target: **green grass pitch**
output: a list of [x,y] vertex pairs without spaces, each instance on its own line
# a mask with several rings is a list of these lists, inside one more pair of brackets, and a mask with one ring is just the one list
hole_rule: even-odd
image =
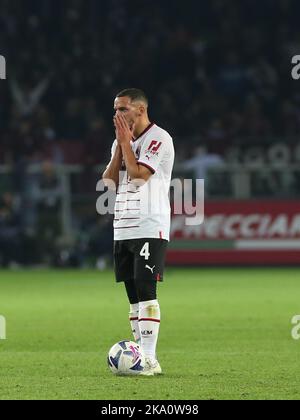
[[158,287],[162,314],[158,356],[165,373],[162,377],[116,377],[111,374],[106,364],[107,353],[112,344],[122,339],[131,338],[128,319],[128,304],[122,284],[115,285],[112,272],[80,271],[0,271],[0,314],[5,316],[7,324],[7,340],[0,340],[0,399],[118,399],[133,400],[142,399],[177,400],[192,399],[300,399],[299,359],[300,342],[291,338],[292,317],[300,313],[300,273],[298,269],[168,269],[164,283]]

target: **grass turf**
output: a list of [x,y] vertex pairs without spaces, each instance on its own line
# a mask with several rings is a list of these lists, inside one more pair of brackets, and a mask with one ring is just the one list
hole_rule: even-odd
[[128,320],[128,305],[122,284],[115,285],[112,272],[78,271],[22,271],[18,272],[0,271],[0,313],[7,318],[7,340],[0,341],[0,399],[123,399],[127,400],[144,399],[148,400],[219,399],[299,399],[300,379],[298,373],[300,342],[291,339],[291,318],[300,312],[300,271],[295,269],[173,269],[167,272],[165,283],[159,287],[162,318],[158,355],[165,374],[161,377],[116,377],[111,374],[106,365],[107,352],[111,345],[123,338],[131,338]]

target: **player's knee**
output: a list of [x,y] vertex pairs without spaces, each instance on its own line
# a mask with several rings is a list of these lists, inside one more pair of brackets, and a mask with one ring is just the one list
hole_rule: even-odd
[[158,302],[156,298],[155,300],[142,301],[139,303],[139,307],[140,313],[142,312],[144,317],[149,318],[160,319],[160,307]]

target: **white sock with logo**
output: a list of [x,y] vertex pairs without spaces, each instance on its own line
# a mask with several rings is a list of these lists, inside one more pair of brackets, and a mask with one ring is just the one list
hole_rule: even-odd
[[160,323],[160,308],[159,304],[157,300],[150,300],[152,301],[139,302],[139,327],[141,338],[141,345],[145,354],[145,356],[151,359],[156,359],[156,349],[158,338]]
[[140,345],[141,341],[139,326],[139,321],[138,323],[139,315],[139,304],[137,303],[135,304],[130,304],[130,308],[129,317],[131,328],[134,338],[135,342]]

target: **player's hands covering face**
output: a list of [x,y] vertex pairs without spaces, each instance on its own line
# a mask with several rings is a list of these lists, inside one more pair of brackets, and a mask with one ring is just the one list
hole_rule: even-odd
[[119,114],[120,115],[115,115],[113,119],[115,128],[116,138],[118,142],[119,145],[125,144],[130,142],[133,138],[133,132],[130,128],[124,116]]

